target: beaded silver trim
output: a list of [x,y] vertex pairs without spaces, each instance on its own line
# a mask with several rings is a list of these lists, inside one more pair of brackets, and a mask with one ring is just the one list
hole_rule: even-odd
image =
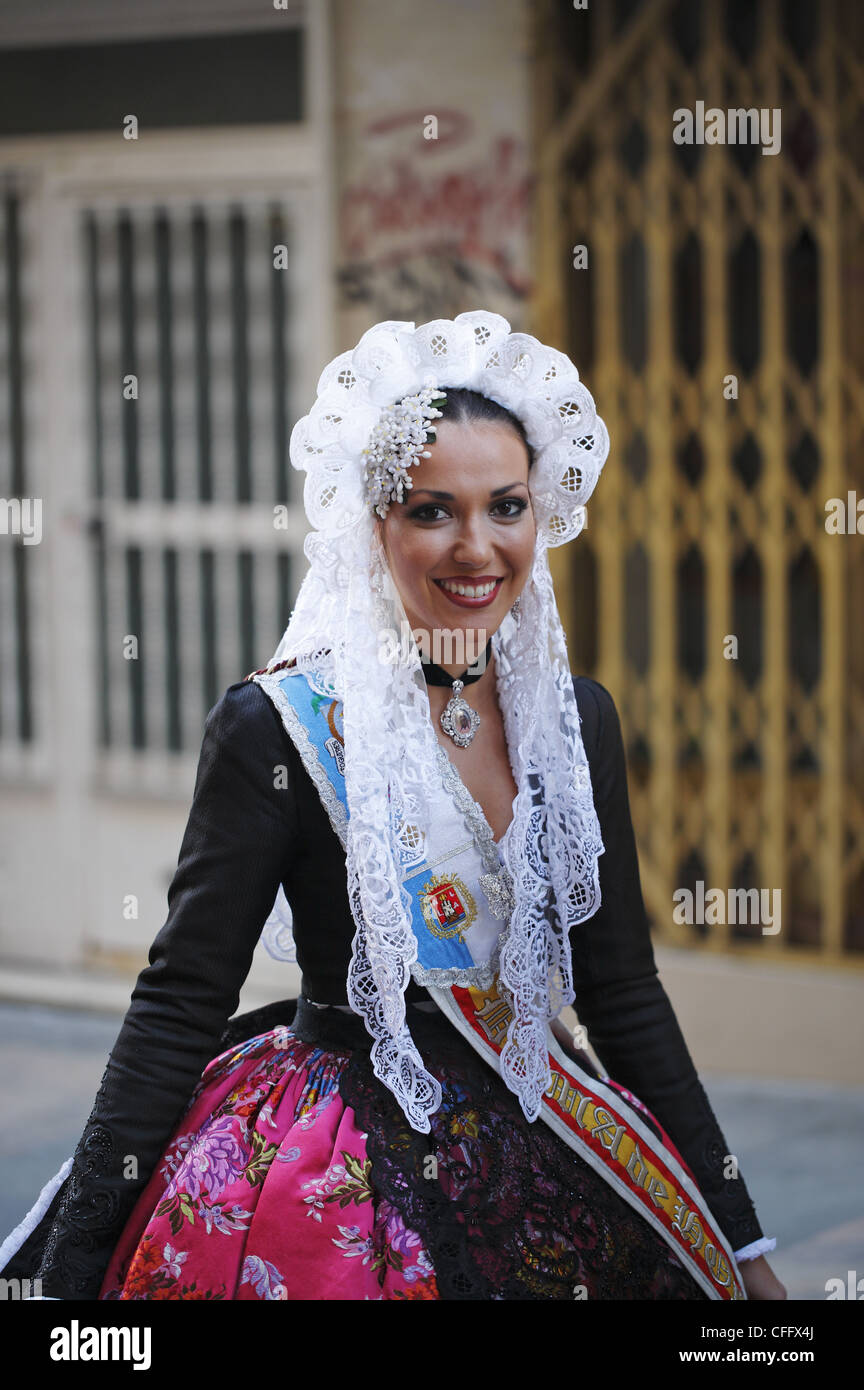
[[489,961],[472,967],[432,968],[427,969],[417,964],[411,966],[411,976],[421,986],[437,986],[446,989],[455,985],[464,988],[489,989],[494,984],[498,969],[498,955],[497,950]]
[[[475,845],[473,837],[432,859],[427,859],[424,863],[424,871],[432,872],[440,863],[449,861],[468,849]],[[402,874],[402,882],[415,875],[416,869],[409,868]]]
[[491,913],[495,918],[508,920],[515,906],[515,901],[510,883],[504,872],[500,871],[495,874],[484,874],[479,877],[479,882],[488,900]]
[[480,851],[486,872],[478,879],[490,905],[493,916],[504,919],[506,928],[515,905],[512,879],[509,872],[500,860],[492,829],[481,807],[472,796],[455,767],[440,744],[436,742],[436,755],[445,790],[451,795],[464,817]]

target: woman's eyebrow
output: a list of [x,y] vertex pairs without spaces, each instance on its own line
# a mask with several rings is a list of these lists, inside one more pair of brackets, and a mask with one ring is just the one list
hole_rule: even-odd
[[[440,500],[454,500],[454,495],[447,492],[434,490],[423,488],[420,489],[412,488],[410,494],[415,495],[420,492],[424,493]],[[519,486],[528,486],[521,479],[517,481],[503,486],[490,491],[490,497],[496,497]]]

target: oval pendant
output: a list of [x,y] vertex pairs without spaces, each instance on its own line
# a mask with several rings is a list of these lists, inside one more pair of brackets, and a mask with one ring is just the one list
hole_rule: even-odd
[[464,687],[462,681],[455,681],[453,688],[453,693],[440,718],[441,727],[458,747],[467,747],[472,740],[480,722],[479,716],[461,696],[461,691]]

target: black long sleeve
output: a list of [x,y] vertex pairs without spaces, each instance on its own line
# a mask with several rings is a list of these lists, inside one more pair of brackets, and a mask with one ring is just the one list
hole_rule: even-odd
[[574,680],[597,812],[605,850],[598,863],[602,902],[596,914],[571,932],[576,1009],[592,1044],[610,1075],[640,1098],[654,1112],[693,1171],[701,1191],[734,1251],[763,1235],[743,1178],[723,1178],[725,1159],[730,1152],[694,1066],[670,1002],[658,977],[643,899],[628,797],[625,755],[618,716],[611,694],[599,683],[584,677]]
[[66,1299],[96,1299],[110,1258],[140,1192],[147,1183],[207,1064],[216,1053],[227,1020],[235,1011],[257,941],[297,846],[296,777],[277,779],[273,765],[283,756],[278,714],[256,686],[239,684],[228,689],[208,715],[190,814],[168,898],[169,916],[150,949],[149,964],[140,974],[90,1116],[74,1156],[74,1169],[61,1190],[38,1272],[45,1294]]

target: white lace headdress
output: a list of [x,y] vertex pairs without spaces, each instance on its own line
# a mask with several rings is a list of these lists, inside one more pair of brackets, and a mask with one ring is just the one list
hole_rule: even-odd
[[381,664],[381,634],[410,632],[410,625],[375,532],[375,516],[364,481],[364,452],[385,408],[427,388],[470,388],[503,405],[521,421],[535,458],[527,479],[537,530],[532,572],[517,603],[492,638],[498,694],[518,792],[511,831],[501,845],[516,901],[500,952],[499,988],[515,1014],[500,1059],[502,1075],[530,1120],[537,1117],[548,1078],[545,1025],[574,997],[568,934],[600,906],[597,859],[603,848],[567,656],[546,551],[577,536],[584,524],[584,509],[608,453],[608,433],[569,357],[526,334],[514,333],[500,315],[479,311],[427,323],[380,322],[323,370],[314,407],[293,429],[290,450],[292,466],[306,472],[304,503],[312,529],[303,548],[310,565],[289,623],[269,665],[294,657],[314,689],[342,700],[348,819],[346,851],[348,896],[356,927],[347,985],[349,1002],[371,1033],[374,1073],[393,1092],[414,1129],[429,1131],[429,1116],[441,1103],[440,1084],[427,1070],[407,1028],[404,993],[416,955],[408,894],[400,879],[400,843],[430,823],[427,789],[435,784],[437,743],[418,649],[412,638],[394,665]]

